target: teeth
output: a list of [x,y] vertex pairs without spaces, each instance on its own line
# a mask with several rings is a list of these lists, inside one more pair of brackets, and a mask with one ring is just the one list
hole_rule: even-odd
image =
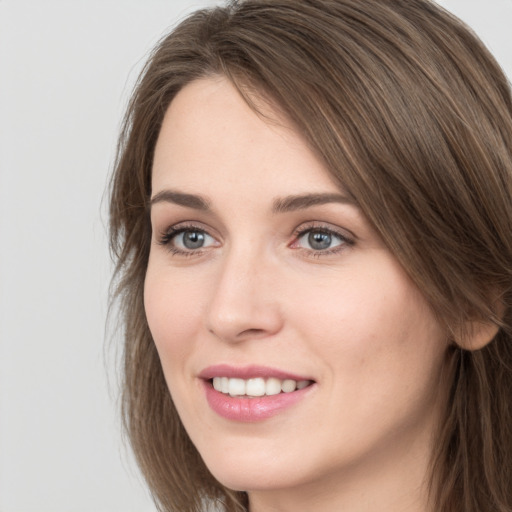
[[310,382],[306,380],[302,380],[297,382],[297,389],[300,390],[308,386]]
[[266,389],[265,382],[263,378],[254,378],[247,380],[246,386],[246,394],[252,396],[261,396],[265,395]]
[[303,389],[312,382],[307,380],[297,381],[290,379],[281,380],[276,378],[270,378],[266,379],[260,378],[253,378],[245,380],[239,378],[213,377],[213,386],[215,390],[231,396],[246,396],[255,397],[276,395],[282,392],[287,393]]
[[236,378],[232,378],[230,379],[229,380],[229,394],[232,396],[245,395],[246,393],[246,381],[242,379]]
[[284,393],[287,393],[295,391],[297,384],[298,383],[294,380],[289,379],[282,381],[281,388]]
[[268,378],[266,382],[266,395],[275,395],[280,393],[281,391],[281,382],[279,379],[275,378]]

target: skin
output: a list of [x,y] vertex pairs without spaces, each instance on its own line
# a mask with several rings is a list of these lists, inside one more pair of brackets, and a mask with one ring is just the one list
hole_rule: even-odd
[[[280,213],[271,211],[276,198],[313,193],[344,194],[315,154],[285,118],[267,105],[262,107],[272,123],[252,111],[226,79],[218,77],[198,80],[185,87],[174,99],[166,114],[156,147],[152,180],[153,198],[168,190],[207,197],[210,211],[156,199],[151,209],[153,236],[145,286],[145,304],[148,322],[159,354],[169,389],[185,428],[213,475],[228,488],[248,491],[252,511],[420,511],[428,511],[426,485],[433,436],[443,404],[443,379],[448,339],[425,300],[353,202],[332,202]],[[235,366],[265,365],[314,379],[315,384],[300,402],[263,422],[244,423],[221,418],[208,406],[199,373],[208,366],[223,363]],[[182,235],[167,235],[171,226],[204,232],[205,246],[192,251],[184,247]],[[308,242],[308,234],[317,229],[332,230],[330,249],[320,251]]]

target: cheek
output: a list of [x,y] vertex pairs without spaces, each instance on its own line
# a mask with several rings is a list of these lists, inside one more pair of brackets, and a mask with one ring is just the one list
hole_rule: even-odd
[[161,359],[173,365],[180,364],[193,351],[195,335],[200,325],[201,309],[200,294],[197,293],[198,288],[169,275],[169,273],[155,265],[151,265],[151,259],[146,276],[144,290],[144,302],[147,320],[152,336]]
[[343,386],[349,386],[358,394],[366,385],[374,387],[376,379],[380,386],[388,382],[391,387],[399,384],[398,380],[414,383],[419,376],[429,380],[433,374],[437,374],[446,345],[446,338],[431,310],[420,293],[401,268],[389,257],[379,257],[367,263],[358,259],[358,268],[344,268],[344,275],[322,280],[320,285],[306,287],[310,291],[306,295],[297,288],[290,295],[293,299],[295,323],[300,331],[307,336],[309,348],[324,360],[328,361],[333,380],[342,380],[337,376],[347,376]]

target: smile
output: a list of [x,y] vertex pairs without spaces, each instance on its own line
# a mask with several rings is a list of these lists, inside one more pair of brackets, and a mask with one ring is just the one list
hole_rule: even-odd
[[289,393],[303,389],[312,384],[312,381],[306,380],[280,379],[272,377],[266,379],[260,377],[247,379],[223,377],[213,377],[212,384],[215,390],[232,397],[257,397],[277,395],[281,393]]
[[279,414],[285,414],[287,410],[304,401],[306,397],[313,396],[318,382],[304,375],[301,376],[273,368],[258,366],[235,367],[230,365],[221,364],[206,368],[199,375],[204,390],[206,401],[213,412],[225,419],[237,422],[260,422]]

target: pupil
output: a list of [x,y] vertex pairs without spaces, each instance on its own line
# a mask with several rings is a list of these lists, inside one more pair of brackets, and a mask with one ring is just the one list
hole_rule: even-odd
[[318,250],[323,250],[328,248],[331,244],[332,239],[331,235],[327,233],[317,232],[311,232],[308,237],[308,241],[311,247],[312,248]]
[[204,234],[196,231],[190,232],[185,232],[183,238],[183,243],[186,248],[191,249],[196,249],[201,247],[204,243]]

